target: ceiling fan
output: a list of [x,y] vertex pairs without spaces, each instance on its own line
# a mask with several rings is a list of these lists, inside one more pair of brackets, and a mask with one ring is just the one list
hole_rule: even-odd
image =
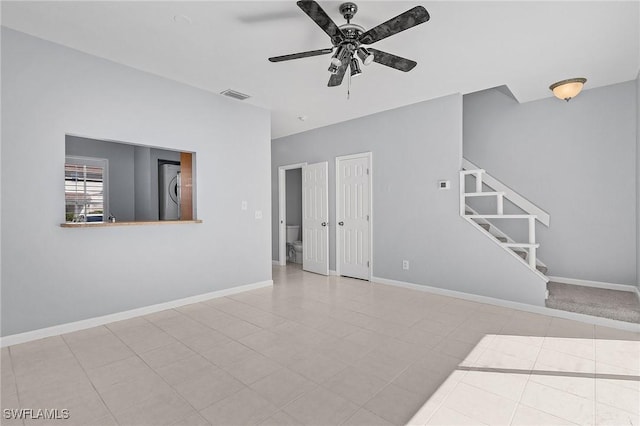
[[352,77],[362,73],[358,59],[366,66],[374,62],[405,72],[412,70],[418,64],[414,61],[372,48],[366,48],[361,45],[369,45],[405,30],[428,21],[430,17],[426,9],[421,6],[417,6],[367,31],[359,25],[350,22],[358,10],[357,4],[350,2],[341,4],[339,10],[348,23],[337,26],[316,1],[297,1],[298,6],[330,37],[333,47],[268,58],[271,63],[334,53],[328,70],[331,74],[328,87],[340,86],[348,67]]

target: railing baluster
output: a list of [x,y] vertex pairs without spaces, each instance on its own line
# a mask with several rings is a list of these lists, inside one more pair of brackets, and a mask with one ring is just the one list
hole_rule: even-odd
[[476,180],[476,192],[482,192],[482,173],[483,172],[479,171],[475,174]]
[[504,214],[504,198],[503,194],[498,194],[497,197],[497,214],[501,215]]

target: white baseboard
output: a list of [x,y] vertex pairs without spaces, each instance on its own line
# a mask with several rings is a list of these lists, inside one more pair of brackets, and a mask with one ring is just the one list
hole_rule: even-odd
[[586,280],[552,276],[548,276],[550,281],[560,283],[572,285],[578,285],[588,287],[607,289],[631,292],[638,292],[638,287],[633,285],[618,284]]
[[280,266],[280,262],[277,260],[272,260],[272,264],[275,266]]
[[116,313],[49,327],[17,334],[11,335],[4,337],[0,337],[0,347],[4,347],[18,344],[49,337],[86,329],[157,312],[199,302],[261,288],[268,287],[273,285],[273,280],[262,281],[184,298]]
[[475,302],[494,305],[509,308],[566,319],[584,322],[590,324],[635,332],[640,332],[640,325],[638,324],[604,318],[596,317],[588,315],[553,309],[545,307],[516,302],[445,289],[418,284],[377,277],[372,277],[372,282],[380,284],[389,285],[421,291],[435,294],[463,299]]
[[337,271],[333,270],[329,270],[329,275],[332,276],[338,276],[338,275]]

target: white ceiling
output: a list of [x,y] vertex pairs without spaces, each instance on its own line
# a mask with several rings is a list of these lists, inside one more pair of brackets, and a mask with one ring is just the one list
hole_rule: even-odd
[[[347,100],[347,77],[340,87],[327,88],[329,55],[277,63],[268,62],[267,57],[331,47],[328,36],[291,1],[177,1],[161,2],[95,1],[45,2],[2,1],[2,25],[123,64],[217,93],[229,88],[251,95],[245,102],[270,109],[272,113],[272,137],[279,137],[454,93],[468,93],[506,84],[520,103],[552,96],[547,87],[556,80],[582,76],[588,78],[587,89],[635,79],[640,68],[640,1],[496,1],[433,1],[357,1],[360,10],[352,21],[368,29],[417,5],[423,5],[431,15],[431,21],[371,45],[378,49],[417,61],[418,65],[412,72],[405,73],[376,64],[363,68],[364,74],[351,82],[351,98]],[[345,22],[337,10],[341,2],[318,1],[339,26]],[[173,19],[182,15],[188,17],[192,23]]]

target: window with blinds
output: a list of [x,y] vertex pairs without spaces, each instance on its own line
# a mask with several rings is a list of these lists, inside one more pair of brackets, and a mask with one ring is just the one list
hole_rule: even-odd
[[106,159],[67,156],[65,163],[65,203],[66,207],[65,216],[66,222],[104,222],[109,215],[108,202],[108,181],[107,177],[108,163]]

